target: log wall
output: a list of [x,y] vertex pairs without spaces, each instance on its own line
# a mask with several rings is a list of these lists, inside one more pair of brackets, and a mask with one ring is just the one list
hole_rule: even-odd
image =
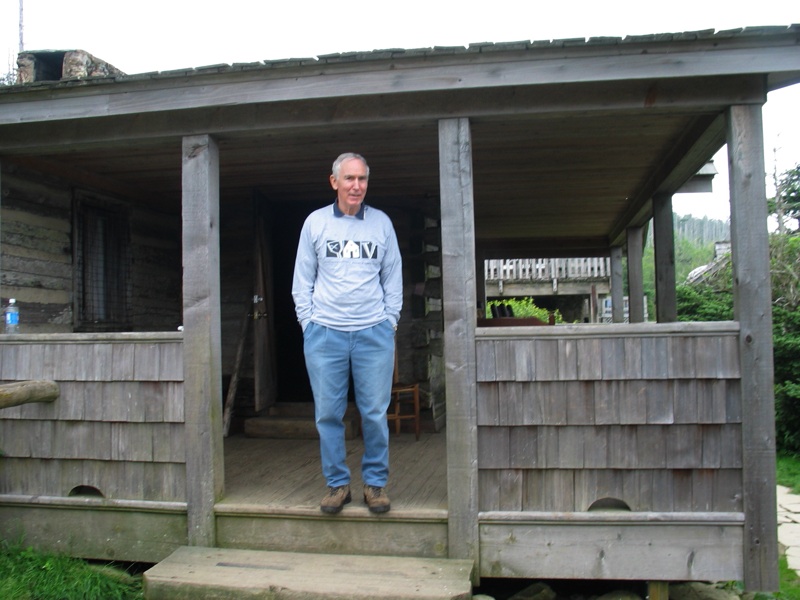
[[[0,296],[4,305],[10,297],[16,298],[20,311],[20,333],[68,333],[73,331],[73,250],[72,211],[74,190],[70,182],[47,176],[6,161],[2,163],[0,199],[0,239],[2,246],[0,269]],[[156,210],[141,203],[127,202],[131,234],[132,274],[131,314],[134,331],[174,331],[181,323],[181,281],[180,216],[178,211]],[[117,202],[111,197],[89,192],[81,195],[96,196],[106,202]]]
[[0,346],[0,380],[50,379],[60,384],[60,397],[52,403],[34,403],[0,410],[0,447],[3,453],[0,475],[0,494],[61,497],[98,493],[110,500],[184,502],[186,495],[182,336],[177,333],[162,334],[98,334],[25,336],[25,342],[8,341]]

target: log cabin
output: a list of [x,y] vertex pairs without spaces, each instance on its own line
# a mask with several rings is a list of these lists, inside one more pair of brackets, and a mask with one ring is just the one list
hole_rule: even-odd
[[[0,88],[0,297],[17,299],[21,327],[0,342],[0,383],[43,379],[59,384],[58,400],[0,409],[0,527],[3,537],[87,558],[156,562],[183,546],[455,558],[473,561],[475,577],[743,581],[747,590],[777,590],[775,454],[767,210],[761,109],[771,91],[800,82],[800,25],[608,38],[477,44],[464,48],[394,49],[126,75],[82,52],[26,53],[22,83]],[[247,437],[246,424],[310,402],[289,287],[299,227],[310,210],[331,201],[330,163],[343,150],[366,155],[372,172],[367,201],[392,216],[403,253],[405,301],[398,337],[399,371],[421,385],[426,423],[420,442],[393,435],[392,512],[378,517],[355,505],[333,517],[320,514],[315,501],[323,488],[313,440]],[[728,144],[735,321],[685,324],[676,318],[671,200],[724,144]],[[615,323],[488,327],[482,316],[485,259],[608,257]],[[655,321],[645,323],[641,295],[643,232],[653,226],[658,287]],[[249,400],[238,399],[230,434],[223,427],[226,393],[237,379],[253,381]],[[622,323],[623,261],[627,264],[630,322]]]

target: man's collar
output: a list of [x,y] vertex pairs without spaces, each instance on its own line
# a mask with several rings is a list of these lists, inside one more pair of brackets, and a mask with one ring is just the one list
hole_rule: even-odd
[[[338,200],[334,200],[333,204],[334,216],[337,217],[342,217],[346,215],[344,214],[338,206]],[[359,211],[353,216],[360,220],[364,220],[365,210],[365,205],[362,200]]]

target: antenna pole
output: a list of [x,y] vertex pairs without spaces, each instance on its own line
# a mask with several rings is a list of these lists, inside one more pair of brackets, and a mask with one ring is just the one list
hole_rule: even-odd
[[19,0],[19,51],[20,53],[24,51],[23,24],[23,0]]

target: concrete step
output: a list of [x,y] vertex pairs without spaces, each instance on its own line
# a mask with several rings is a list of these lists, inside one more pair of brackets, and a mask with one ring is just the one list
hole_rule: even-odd
[[219,600],[248,599],[271,600],[469,600],[472,596],[471,588],[472,562],[466,560],[274,552],[196,547],[181,547],[163,561],[144,573],[145,600]]

